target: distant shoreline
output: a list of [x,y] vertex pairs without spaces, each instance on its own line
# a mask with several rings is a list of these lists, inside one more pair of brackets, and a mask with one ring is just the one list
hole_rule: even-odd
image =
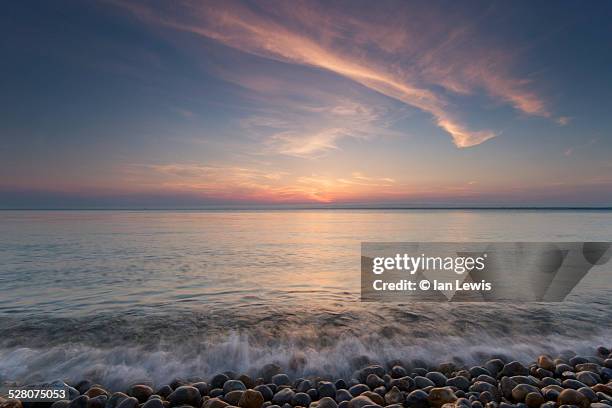
[[498,207],[482,206],[432,207],[384,207],[366,206],[362,207],[356,206],[297,206],[293,207],[283,206],[256,206],[234,207],[213,207],[163,208],[154,207],[150,208],[136,207],[132,208],[128,207],[112,208],[97,207],[79,208],[0,208],[0,211],[136,211],[183,211],[187,212],[191,211],[195,212],[218,211],[292,211],[315,210],[330,210],[334,211],[343,210],[395,210],[404,211],[408,210],[421,211],[427,210],[450,211],[456,210],[481,211],[612,211],[612,207],[539,207],[535,206],[525,207]]

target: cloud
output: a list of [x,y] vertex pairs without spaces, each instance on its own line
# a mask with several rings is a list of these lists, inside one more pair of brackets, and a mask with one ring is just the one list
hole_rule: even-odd
[[[202,36],[238,50],[272,60],[324,70],[349,79],[369,89],[431,115],[435,124],[449,134],[457,148],[476,146],[500,134],[496,130],[474,129],[463,120],[458,112],[463,104],[455,98],[472,95],[481,90],[495,100],[509,105],[525,115],[553,118],[544,100],[534,91],[534,82],[525,76],[512,73],[517,53],[479,31],[478,20],[486,21],[484,10],[481,16],[468,12],[462,14],[435,6],[423,8],[415,4],[398,2],[389,7],[347,7],[346,3],[292,2],[275,1],[248,3],[237,1],[173,2],[172,6],[160,5],[155,8],[145,4],[113,0],[112,2],[132,11],[136,16],[149,23]],[[253,88],[270,90],[270,86],[279,87],[279,82],[251,79],[246,75],[240,80]],[[568,116],[552,119],[562,126],[569,122]]]
[[597,138],[591,138],[585,143],[584,143],[577,145],[568,147],[564,152],[564,156],[568,157],[572,156],[577,150],[582,150],[587,148],[597,143],[599,139]]
[[383,194],[391,194],[395,187],[395,180],[387,177],[373,177],[357,171],[343,177],[313,174],[309,175],[295,175],[284,171],[256,169],[252,167],[228,166],[191,163],[167,163],[163,164],[135,164],[124,170],[131,184],[138,184],[140,191],[198,195],[218,200],[239,201],[243,200],[263,202],[320,202],[327,203],[359,196],[367,196],[372,188]]
[[556,119],[557,124],[558,124],[561,126],[565,126],[570,123],[570,122],[572,118],[567,116],[561,116]]
[[354,172],[346,177],[334,177],[323,175],[314,174],[309,176],[301,176],[296,179],[295,183],[302,191],[307,192],[308,197],[316,201],[327,203],[341,201],[350,201],[358,197],[367,197],[374,188],[379,196],[392,196],[396,194],[395,187],[395,180],[384,177],[381,178],[368,176],[360,172]]
[[[138,16],[147,21],[215,40],[225,45],[254,55],[287,63],[312,67],[328,71],[349,79],[369,89],[430,114],[438,126],[451,135],[456,147],[476,146],[499,134],[491,130],[474,130],[460,120],[447,96],[437,91],[435,85],[457,94],[469,94],[479,87],[525,114],[548,117],[549,113],[541,99],[528,89],[529,81],[511,76],[508,72],[508,55],[501,52],[489,52],[484,47],[460,47],[474,39],[474,29],[446,31],[437,19],[443,19],[443,15],[425,16],[398,10],[397,15],[407,17],[405,22],[392,15],[387,21],[374,13],[352,14],[344,8],[317,7],[318,3],[293,2],[289,4],[282,2],[263,3],[252,7],[239,2],[184,3],[179,17],[174,13],[158,12],[143,5],[127,5]],[[325,136],[311,136],[318,141],[333,139],[334,131],[330,130]],[[423,31],[428,25],[418,23],[420,17],[427,18],[432,28]]]
[[264,112],[243,118],[240,123],[242,130],[255,140],[261,140],[263,149],[260,153],[267,154],[278,154],[304,158],[317,158],[339,149],[342,142],[348,140],[365,140],[375,136],[396,136],[400,134],[388,128],[393,119],[384,108],[375,104],[371,106],[354,100],[350,100],[323,92],[319,92],[311,99],[307,97],[305,102],[300,104],[280,103],[284,108],[272,108]]
[[268,140],[268,144],[272,146],[277,153],[300,157],[310,157],[318,155],[337,148],[337,141],[343,137],[349,135],[346,129],[339,128],[325,129],[317,133],[311,134],[301,134],[291,131],[283,132],[275,134]]

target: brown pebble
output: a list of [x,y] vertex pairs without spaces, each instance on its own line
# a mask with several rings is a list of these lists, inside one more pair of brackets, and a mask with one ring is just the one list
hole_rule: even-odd
[[590,403],[588,399],[581,393],[576,390],[572,389],[565,389],[560,393],[557,401],[559,405],[573,405],[584,408],[588,407]]
[[264,398],[260,392],[255,390],[249,389],[244,392],[241,397],[237,405],[242,408],[260,408],[264,402]]
[[453,403],[458,399],[450,387],[440,387],[438,388],[432,388],[429,393],[428,400],[433,407],[440,407],[445,404],[449,403]]

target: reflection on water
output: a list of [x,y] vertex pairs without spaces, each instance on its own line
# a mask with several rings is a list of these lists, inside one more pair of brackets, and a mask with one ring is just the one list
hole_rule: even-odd
[[609,269],[595,267],[564,303],[519,305],[471,304],[360,304],[360,241],[612,241],[612,211],[448,211],[444,210],[369,211],[313,210],[309,211],[149,212],[111,211],[0,212],[0,325],[14,334],[0,339],[0,380],[30,381],[65,376],[87,376],[115,386],[141,378],[162,382],[176,375],[202,375],[224,369],[248,371],[276,359],[298,374],[327,373],[350,375],[356,357],[366,356],[371,359],[468,359],[501,351],[527,359],[539,350],[587,347],[610,335],[609,318],[612,311]]

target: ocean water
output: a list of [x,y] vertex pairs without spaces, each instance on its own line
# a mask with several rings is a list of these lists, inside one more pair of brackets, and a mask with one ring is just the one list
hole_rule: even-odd
[[500,304],[488,303],[360,303],[360,242],[368,241],[612,241],[612,211],[578,210],[266,210],[248,211],[0,211],[0,383],[4,385],[60,379],[74,381],[86,378],[116,390],[138,381],[161,385],[177,377],[206,376],[226,370],[255,374],[264,363],[277,362],[291,375],[348,377],[365,362],[422,361],[433,364],[449,360],[468,365],[495,354],[528,361],[542,352],[554,353],[569,349],[585,353],[612,340],[612,274],[610,264],[593,268],[563,303]]

